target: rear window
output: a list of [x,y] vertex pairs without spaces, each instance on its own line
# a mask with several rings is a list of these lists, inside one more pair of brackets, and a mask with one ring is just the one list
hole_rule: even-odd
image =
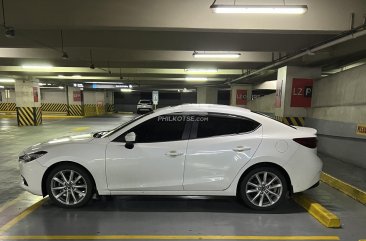
[[245,133],[253,131],[261,125],[259,123],[253,120],[242,117],[230,115],[213,114],[209,114],[206,118],[198,122],[198,125],[196,138],[204,138],[216,136],[238,134]]
[[149,100],[140,100],[139,103],[142,104],[151,104],[151,101]]
[[285,125],[294,129],[296,129],[294,126],[290,125],[287,124],[281,121],[280,121],[273,117],[267,115],[260,112],[252,111],[252,112],[268,118],[283,124],[284,125]]

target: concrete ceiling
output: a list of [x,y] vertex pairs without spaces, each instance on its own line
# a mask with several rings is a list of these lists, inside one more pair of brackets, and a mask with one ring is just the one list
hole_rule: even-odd
[[[285,0],[286,4],[308,5],[308,11],[302,15],[263,15],[215,14],[209,8],[213,1],[209,0],[77,0],[52,1],[46,0],[4,0],[5,8],[6,25],[15,28],[16,32],[14,39],[0,35],[0,75],[4,77],[12,77],[20,79],[31,76],[46,82],[68,83],[91,80],[108,81],[120,81],[158,88],[174,86],[189,87],[203,85],[223,85],[226,81],[241,75],[249,69],[256,69],[266,65],[286,54],[290,54],[327,40],[342,32],[350,29],[352,12],[354,16],[353,27],[364,23],[366,5],[364,0]],[[340,62],[353,62],[366,57],[365,37],[322,51],[311,56],[306,56],[289,64],[324,66],[328,68],[337,68]],[[194,51],[232,51],[241,53],[240,58],[232,60],[206,59],[197,59],[192,56]],[[199,74],[208,78],[207,82],[186,82],[184,77],[193,75],[186,72],[188,68],[207,68],[219,70],[213,74]],[[51,64],[54,68],[47,70],[26,70],[18,66],[24,64]],[[275,70],[255,78],[257,83],[274,77]],[[64,49],[69,55],[69,60],[61,59],[61,29],[63,33]],[[261,0],[259,4],[283,5],[283,0]],[[258,0],[236,0],[236,4],[258,4]],[[233,4],[234,0],[217,0],[217,4]],[[90,50],[96,70],[88,68],[91,62]],[[82,78],[73,78],[72,75],[82,75]],[[57,75],[67,76],[61,78]]]

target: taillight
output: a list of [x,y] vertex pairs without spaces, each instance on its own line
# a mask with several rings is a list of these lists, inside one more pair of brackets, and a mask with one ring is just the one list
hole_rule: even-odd
[[292,139],[296,142],[306,147],[311,148],[313,149],[317,147],[317,138],[313,137],[309,137],[311,138],[298,138]]

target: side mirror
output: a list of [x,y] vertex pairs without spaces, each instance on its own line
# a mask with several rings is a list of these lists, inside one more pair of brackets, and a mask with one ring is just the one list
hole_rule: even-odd
[[132,149],[134,147],[134,143],[136,139],[136,134],[134,132],[130,132],[125,135],[125,140],[126,142],[125,147],[128,149]]

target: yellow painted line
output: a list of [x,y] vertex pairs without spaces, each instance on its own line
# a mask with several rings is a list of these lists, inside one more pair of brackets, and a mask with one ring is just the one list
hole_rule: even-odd
[[19,201],[25,197],[23,196],[27,193],[25,192],[22,193],[12,200],[10,200],[6,202],[2,205],[0,207],[0,213],[12,206]]
[[358,201],[363,204],[366,205],[366,191],[364,191],[347,183],[336,178],[328,174],[323,172],[321,175],[321,181],[338,190]]
[[0,118],[16,118],[16,115],[0,115]]
[[35,210],[43,204],[43,203],[46,199],[42,198],[44,199],[42,199],[26,209],[18,215],[12,219],[0,228],[0,234],[2,234],[11,228],[19,222],[25,218]]
[[72,131],[80,132],[83,131],[90,129],[90,127],[76,127],[78,128],[73,128]]
[[84,236],[51,236],[0,236],[0,239],[7,240],[340,240],[339,236],[217,236],[207,235],[209,236],[201,235],[197,236],[191,235],[131,235],[116,235]]
[[294,196],[294,200],[301,206],[305,209],[316,219],[326,227],[329,228],[337,228],[341,227],[340,218],[325,208],[320,204],[303,194],[299,194]]
[[61,116],[55,115],[42,115],[42,118],[57,119],[71,119],[80,118],[84,118],[84,116],[63,116],[59,115]]

